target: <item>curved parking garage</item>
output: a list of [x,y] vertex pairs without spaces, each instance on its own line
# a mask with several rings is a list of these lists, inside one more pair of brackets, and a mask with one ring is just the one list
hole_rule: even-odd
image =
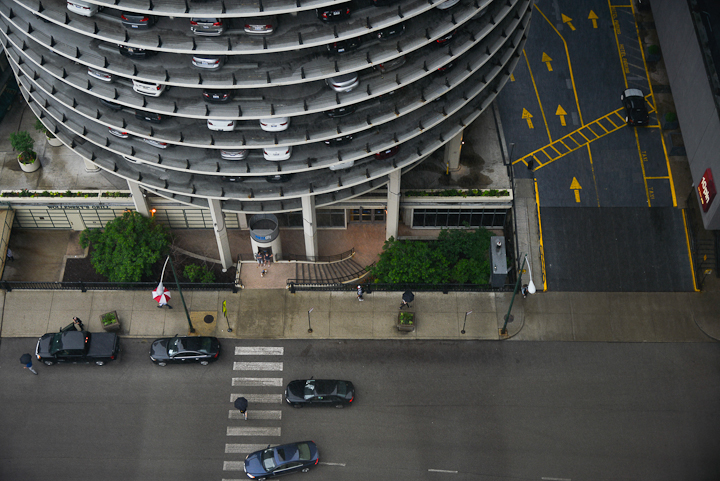
[[[319,206],[326,206],[367,193],[390,182],[399,185],[400,176],[454,138],[490,104],[511,74],[523,45],[531,14],[530,0],[313,2],[276,2],[271,6],[225,1],[139,7],[136,2],[0,0],[1,39],[22,91],[34,113],[68,147],[97,166],[127,180],[130,186],[187,204],[221,212],[256,213],[303,211],[304,215]],[[388,209],[397,207],[397,199],[388,198]]]

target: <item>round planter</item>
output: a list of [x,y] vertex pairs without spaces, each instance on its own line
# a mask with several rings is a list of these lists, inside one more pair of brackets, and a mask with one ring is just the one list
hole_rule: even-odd
[[29,173],[37,171],[41,166],[39,159],[36,157],[35,161],[33,163],[27,164],[20,162],[20,155],[18,155],[18,162],[22,171]]
[[62,146],[62,142],[56,137],[50,137],[46,135],[47,141],[49,145],[55,147]]

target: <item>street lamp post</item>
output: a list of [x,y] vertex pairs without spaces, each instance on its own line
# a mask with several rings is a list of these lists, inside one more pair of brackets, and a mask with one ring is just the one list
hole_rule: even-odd
[[310,314],[314,309],[315,308],[310,308],[308,311],[308,324],[309,328],[308,329],[308,333],[312,333],[313,331],[313,329],[311,327],[311,323]]
[[172,259],[168,256],[171,260],[170,264],[176,281],[176,285],[181,298],[182,303],[185,311],[190,333],[195,333],[195,330],[192,324],[189,314],[180,285]]
[[504,318],[504,324],[499,333],[502,336],[507,336],[507,324],[513,321],[513,317],[511,313],[515,297],[519,289],[520,284],[522,279],[522,274],[526,260],[526,255],[524,259],[523,257],[523,262],[519,271],[518,272],[518,276],[509,308],[507,313]]
[[[531,264],[529,261],[527,262],[529,274],[528,291],[529,294],[533,294],[536,292],[536,288],[534,284],[533,279],[531,268]],[[527,261],[527,255],[526,253],[525,258]]]
[[461,329],[461,334],[465,334],[466,333],[465,328],[466,324],[467,316],[473,312],[471,311],[467,311],[465,314],[463,326],[462,331]]

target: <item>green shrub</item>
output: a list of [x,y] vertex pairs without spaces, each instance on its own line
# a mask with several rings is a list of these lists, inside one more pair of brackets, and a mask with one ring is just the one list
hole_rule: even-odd
[[114,312],[108,312],[108,313],[102,315],[101,321],[104,326],[115,323],[117,320],[116,316]]
[[123,215],[109,222],[104,230],[94,229],[85,229],[80,236],[80,245],[84,248],[92,244],[91,262],[96,272],[102,275],[112,282],[138,282],[143,278],[152,275],[152,266],[167,254],[170,242],[170,237],[167,229],[150,218],[146,218],[134,211],[127,211]]
[[675,112],[667,112],[664,117],[666,122],[671,123],[677,121],[677,116]]
[[184,267],[184,276],[192,282],[201,283],[211,283],[215,282],[215,274],[204,265],[190,264]]
[[34,162],[36,158],[36,154],[33,150],[34,144],[34,140],[27,131],[21,131],[17,132],[10,133],[10,142],[14,150],[20,152],[19,160],[23,163],[29,164]]

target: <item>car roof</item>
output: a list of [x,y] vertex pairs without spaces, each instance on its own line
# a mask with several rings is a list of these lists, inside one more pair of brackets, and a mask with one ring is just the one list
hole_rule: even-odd
[[626,97],[635,96],[645,97],[642,91],[638,89],[626,89],[624,93]]

